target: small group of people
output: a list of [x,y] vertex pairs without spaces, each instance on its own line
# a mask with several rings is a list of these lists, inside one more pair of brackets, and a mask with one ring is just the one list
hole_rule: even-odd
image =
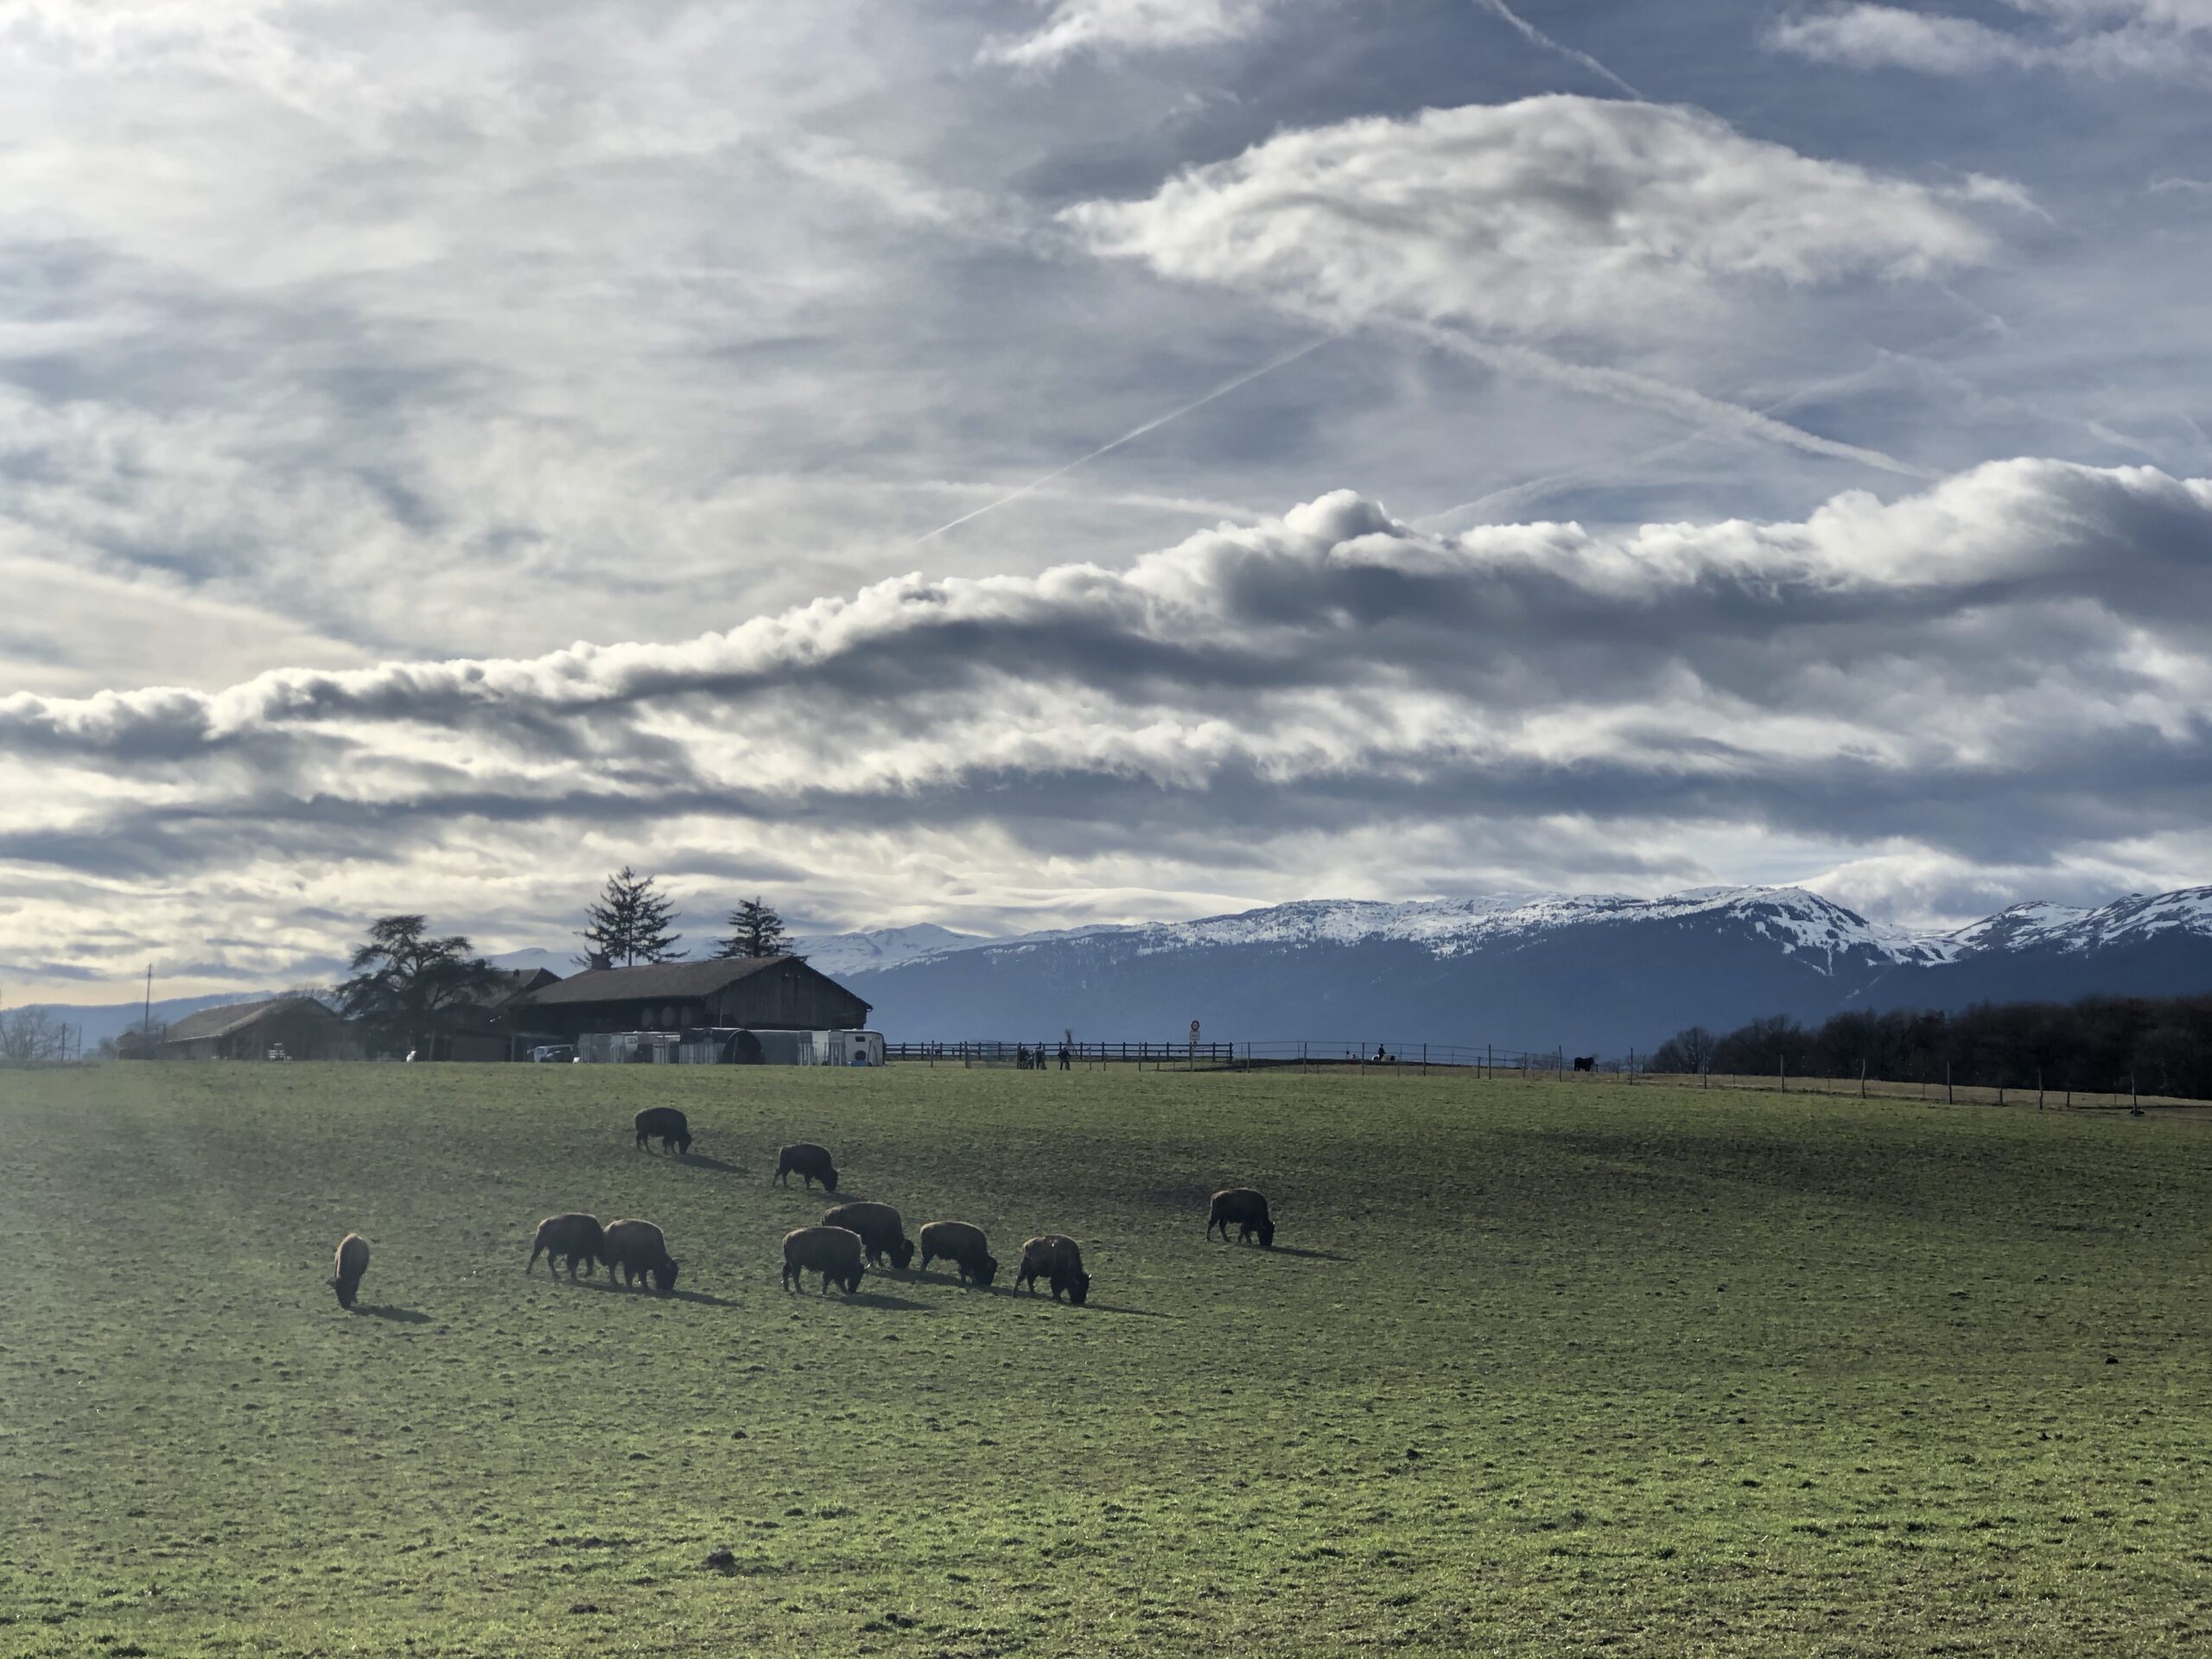
[[[1017,1045],[1016,1070],[1050,1070],[1049,1058],[1046,1045],[1040,1043],[1033,1049],[1026,1046]],[[1064,1039],[1057,1051],[1058,1070],[1065,1071],[1072,1070],[1072,1051],[1069,1042]]]

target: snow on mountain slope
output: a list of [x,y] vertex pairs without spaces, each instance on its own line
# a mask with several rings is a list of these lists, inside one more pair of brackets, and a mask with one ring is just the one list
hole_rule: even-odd
[[[1425,901],[1308,900],[1185,922],[1080,931],[1096,937],[1127,938],[1140,957],[1211,946],[1359,944],[1397,941],[1419,945],[1440,959],[1537,938],[1570,928],[1652,922],[1730,925],[1772,940],[1785,955],[1804,957],[1822,972],[1840,956],[1892,962],[1936,961],[1936,947],[1917,937],[1875,927],[1855,913],[1815,894],[1795,888],[1713,887],[1648,900],[1623,895],[1507,894]],[[1071,935],[1037,935],[999,943],[1001,950]]]
[[793,938],[789,948],[819,970],[832,976],[889,968],[920,957],[995,943],[988,937],[963,933],[931,923],[908,926]]
[[1948,937],[1961,942],[1962,954],[1997,950],[2017,950],[2042,948],[2075,954],[2135,943],[2175,931],[2212,936],[2212,887],[2200,887],[2152,895],[2133,894],[2094,909],[2032,903],[2018,905]]

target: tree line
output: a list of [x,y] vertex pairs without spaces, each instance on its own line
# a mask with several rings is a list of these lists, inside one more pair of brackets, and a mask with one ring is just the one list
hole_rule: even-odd
[[2212,996],[2147,998],[2092,996],[2070,1003],[2034,1002],[1980,1004],[1955,1014],[1929,1010],[1857,1011],[1837,1014],[1813,1029],[1782,1014],[1757,1020],[1724,1035],[1694,1026],[1680,1032],[1654,1052],[1648,1068],[1653,1072],[1814,1076],[1848,1077],[1860,1075],[1896,1081],[1953,1082],[1967,1085],[2127,1091],[2132,1078],[2143,1093],[2212,1099]]

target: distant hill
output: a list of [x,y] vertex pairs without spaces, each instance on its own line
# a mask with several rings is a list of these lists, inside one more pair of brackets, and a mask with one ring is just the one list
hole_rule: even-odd
[[2089,994],[2178,995],[2212,990],[2212,887],[2129,898],[2094,910],[2026,904],[1948,933],[1916,934],[1876,925],[1848,909],[1800,888],[1706,888],[1655,899],[1575,895],[1510,896],[1402,904],[1311,900],[1200,920],[956,946],[839,976],[874,1006],[874,1022],[895,1040],[1057,1035],[1069,1027],[1086,1039],[1173,1041],[1198,1018],[1209,1039],[1259,1041],[1305,1039],[1365,1046],[1446,1042],[1587,1052],[1649,1047],[1691,1023],[1721,1030],[1777,1012],[1815,1024],[1846,1007],[1960,1008],[1984,1000],[2069,1000]]

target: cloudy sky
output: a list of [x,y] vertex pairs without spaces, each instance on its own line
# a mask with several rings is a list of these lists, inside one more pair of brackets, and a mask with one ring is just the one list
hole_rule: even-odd
[[2032,897],[2082,901],[2212,880],[2212,0],[1952,0],[1942,6],[1516,0],[0,0],[0,999],[123,996],[150,961],[170,992],[316,980],[375,913],[418,909],[491,949],[568,944],[584,899],[620,863],[660,874],[700,933],[755,890],[808,930],[932,920],[986,931],[1192,915],[1285,899],[1801,881],[1884,920],[1933,925]]

